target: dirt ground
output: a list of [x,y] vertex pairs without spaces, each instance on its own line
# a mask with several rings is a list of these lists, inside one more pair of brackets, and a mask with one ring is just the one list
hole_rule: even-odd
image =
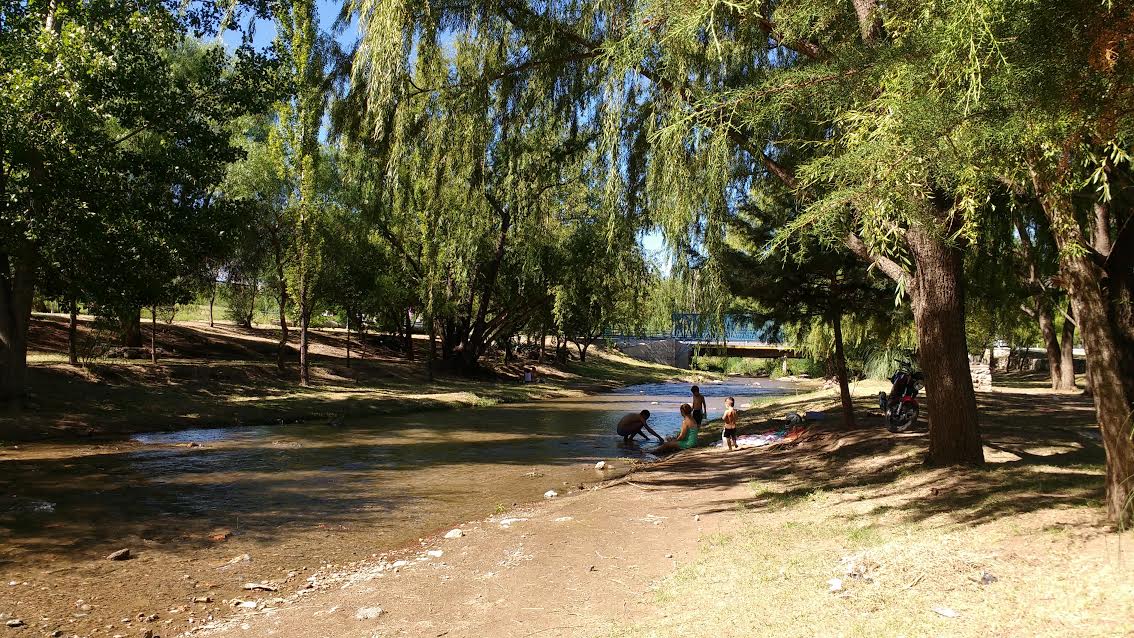
[[[728,452],[710,447],[687,452],[600,487],[461,524],[461,536],[445,539],[443,529],[406,548],[359,547],[364,559],[320,566],[318,547],[309,548],[308,570],[260,577],[278,591],[225,592],[210,603],[192,603],[187,594],[170,601],[171,609],[152,622],[105,629],[100,635],[139,635],[148,628],[208,636],[352,637],[405,636],[880,636],[1134,636],[1134,566],[1128,554],[1134,535],[1114,533],[1102,522],[1102,455],[1088,399],[1024,387],[980,395],[988,465],[981,469],[926,469],[920,462],[926,443],[924,430],[895,436],[880,428],[868,397],[859,399],[859,428],[844,432],[825,419],[795,445]],[[766,428],[785,410],[824,407],[813,401],[746,415],[741,424],[751,432]],[[186,579],[198,584],[213,575],[196,573]]]

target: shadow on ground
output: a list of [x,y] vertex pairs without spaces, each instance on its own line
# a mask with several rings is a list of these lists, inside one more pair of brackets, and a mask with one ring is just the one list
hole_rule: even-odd
[[[829,424],[837,419],[837,411],[829,410],[832,418],[813,428],[795,444],[726,452],[717,447],[692,453],[674,470],[643,475],[639,480],[653,487],[722,491],[722,496],[705,513],[743,508],[756,510],[788,507],[808,499],[857,499],[868,489],[879,504],[871,510],[872,514],[895,512],[909,522],[931,522],[941,515],[954,522],[975,524],[1044,508],[1103,506],[1105,453],[1099,441],[1092,402],[1082,395],[1018,394],[1003,391],[978,395],[987,464],[981,468],[927,468],[922,461],[928,444],[926,429],[898,435],[887,432],[870,398],[856,400],[858,427],[848,430]],[[723,493],[739,483],[749,483],[751,496],[740,499]],[[742,431],[757,432],[779,424],[776,420],[744,423]],[[787,405],[784,412],[806,407]]]

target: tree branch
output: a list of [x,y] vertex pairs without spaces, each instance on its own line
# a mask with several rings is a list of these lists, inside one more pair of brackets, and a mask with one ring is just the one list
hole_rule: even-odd
[[873,253],[858,235],[852,232],[847,235],[844,242],[848,249],[853,253],[877,268],[890,278],[896,282],[903,280],[907,273],[899,264],[886,256]]

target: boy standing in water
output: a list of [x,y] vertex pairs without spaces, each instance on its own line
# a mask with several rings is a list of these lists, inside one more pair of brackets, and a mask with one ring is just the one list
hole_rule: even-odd
[[724,424],[723,437],[730,451],[739,447],[736,437],[736,429],[737,413],[734,407],[734,397],[728,397],[725,401],[726,409],[723,416]]
[[693,397],[692,404],[692,417],[696,422],[697,426],[701,425],[707,413],[705,397],[700,392],[698,386],[695,385],[690,389]]

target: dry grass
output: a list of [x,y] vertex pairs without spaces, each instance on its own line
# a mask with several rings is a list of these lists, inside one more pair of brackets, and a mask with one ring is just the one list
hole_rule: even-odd
[[[925,433],[893,436],[866,428],[848,432],[829,430],[797,448],[754,453],[749,467],[738,466],[733,480],[745,480],[747,496],[718,506],[734,513],[727,532],[701,538],[698,558],[659,584],[654,592],[659,617],[617,626],[609,636],[1125,636],[1134,634],[1134,533],[1113,533],[1102,523],[1103,454],[1091,436],[1090,403],[1082,398],[1025,391],[981,394],[988,464],[984,469],[927,469],[921,463]],[[870,402],[867,396],[857,406],[863,416]],[[830,579],[842,581],[833,592]]]

